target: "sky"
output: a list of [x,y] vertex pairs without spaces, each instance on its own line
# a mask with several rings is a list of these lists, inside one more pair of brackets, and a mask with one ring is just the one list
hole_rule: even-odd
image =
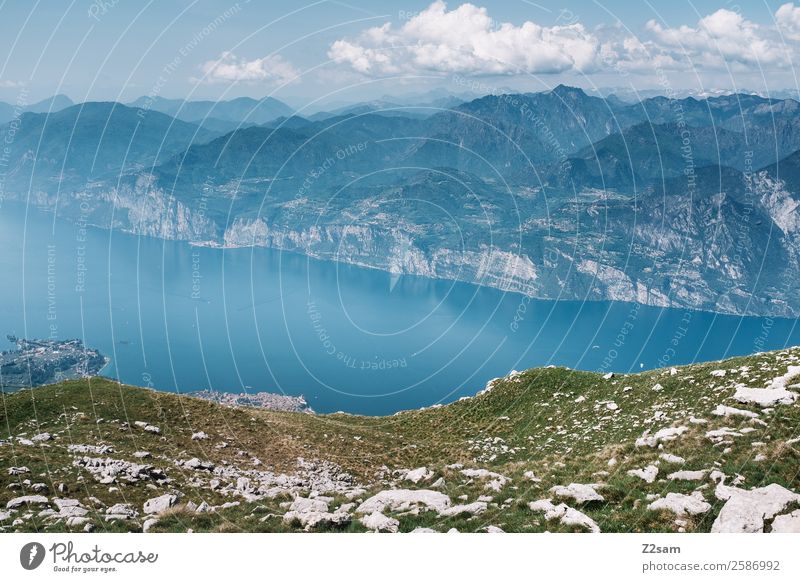
[[317,108],[327,105],[432,91],[460,94],[543,90],[564,82],[590,90],[608,88],[669,93],[747,90],[765,93],[799,88],[793,61],[800,63],[800,4],[757,0],[701,1],[673,0],[625,1],[477,0],[472,3],[452,1],[259,1],[163,0],[146,2],[125,0],[22,1],[0,0],[0,100],[32,102],[62,92],[77,102],[89,100],[131,101],[141,96],[200,99],[274,96],[296,107]]

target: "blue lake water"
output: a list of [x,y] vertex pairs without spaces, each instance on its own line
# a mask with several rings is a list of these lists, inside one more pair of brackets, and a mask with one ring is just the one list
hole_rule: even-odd
[[580,369],[624,372],[714,359],[800,344],[800,332],[795,320],[724,316],[678,309],[651,308],[624,303],[538,301],[473,285],[408,276],[393,279],[389,274],[268,249],[212,249],[91,228],[6,203],[0,210],[0,333],[32,338],[81,338],[113,360],[102,373],[127,383],[183,392],[209,388],[224,391],[270,391],[305,396],[314,410],[378,414],[450,401],[478,392],[488,380],[517,369],[554,364]]

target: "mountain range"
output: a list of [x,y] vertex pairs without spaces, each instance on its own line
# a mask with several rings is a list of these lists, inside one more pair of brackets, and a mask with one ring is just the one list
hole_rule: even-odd
[[800,131],[797,101],[744,94],[674,99],[658,96],[635,102],[589,95],[577,88],[563,86],[541,93],[487,95],[476,99],[415,106],[383,100],[303,119],[275,100],[237,100],[222,103],[140,99],[131,104],[83,103],[52,113],[27,113],[0,128],[0,138],[11,142],[6,163],[6,197],[31,200],[66,217],[87,216],[96,225],[212,246],[268,246],[391,271],[467,281],[543,298],[615,300],[733,313],[796,316],[800,313]]

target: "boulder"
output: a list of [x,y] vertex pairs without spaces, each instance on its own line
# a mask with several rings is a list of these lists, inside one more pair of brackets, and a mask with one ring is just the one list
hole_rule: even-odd
[[6,509],[16,509],[28,505],[41,505],[48,504],[49,502],[47,497],[40,495],[27,495],[13,498],[6,503]]
[[648,509],[656,511],[661,510],[669,511],[679,516],[696,515],[702,514],[707,512],[711,509],[711,505],[705,501],[701,492],[695,492],[690,495],[675,493],[668,493],[665,498],[657,499],[648,505]]
[[585,514],[568,506],[563,503],[556,505],[549,499],[544,499],[529,503],[529,507],[532,511],[539,512],[543,512],[546,520],[553,520],[557,519],[564,525],[568,525],[581,527],[593,533],[599,533],[600,529],[596,522]]
[[654,465],[649,465],[642,469],[635,469],[627,471],[627,475],[638,477],[645,481],[647,483],[653,483],[658,475],[658,468]]
[[791,404],[797,399],[798,394],[790,391],[785,388],[751,388],[741,385],[737,386],[733,398],[739,402],[744,403],[755,404],[764,407],[770,407],[779,404]]
[[367,515],[361,517],[360,521],[366,528],[376,532],[385,532],[396,533],[399,529],[399,520],[389,517],[378,511],[375,511]]
[[499,492],[510,480],[510,478],[495,472],[490,471],[486,469],[463,469],[459,472],[463,475],[470,478],[484,480],[488,481],[485,488]]
[[415,469],[414,469],[407,472],[404,477],[404,480],[409,481],[415,484],[419,483],[422,481],[427,481],[433,477],[434,473],[426,467],[420,467]]
[[704,479],[707,473],[707,470],[683,470],[668,474],[666,479],[674,480],[700,481]]
[[148,515],[153,514],[160,514],[172,507],[176,504],[178,499],[176,495],[172,494],[165,494],[157,497],[148,499],[143,506],[143,512]]
[[405,511],[422,508],[440,513],[450,507],[451,501],[447,495],[436,491],[428,490],[413,490],[395,489],[382,491],[361,503],[356,510],[357,513],[368,514],[376,512],[381,513],[385,511]]
[[598,484],[584,484],[572,483],[567,486],[553,486],[550,490],[556,497],[565,497],[574,499],[578,503],[585,503],[593,501],[604,501],[604,497],[597,492]]
[[477,501],[469,504],[455,505],[438,512],[441,517],[454,517],[464,513],[475,515],[482,513],[487,510],[487,503],[483,501]]
[[745,533],[762,532],[764,528],[764,521],[772,518],[782,512],[791,504],[800,502],[800,495],[775,483],[763,487],[747,490],[726,486],[721,483],[715,488],[715,494],[718,499],[727,500],[711,528],[712,533]]
[[773,521],[771,531],[773,533],[800,533],[800,510],[793,510],[791,513],[777,516]]
[[106,521],[109,521],[117,519],[130,519],[138,517],[138,513],[131,504],[118,503],[106,509]]
[[635,447],[640,447],[645,446],[654,447],[660,443],[674,440],[687,431],[689,429],[683,425],[679,427],[669,427],[662,429],[651,435],[648,430],[639,438],[635,442]]

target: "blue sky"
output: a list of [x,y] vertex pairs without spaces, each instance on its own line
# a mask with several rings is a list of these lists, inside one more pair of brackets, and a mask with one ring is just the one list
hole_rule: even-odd
[[633,1],[569,2],[515,0],[435,3],[431,1],[371,2],[356,0],[329,2],[175,0],[146,3],[123,0],[76,1],[70,2],[0,2],[0,100],[13,101],[23,89],[29,101],[64,92],[75,100],[131,100],[142,95],[201,98],[273,95],[297,105],[314,100],[347,101],[440,88],[457,94],[471,88],[480,93],[503,89],[536,90],[564,82],[585,87],[668,88],[675,90],[753,89],[797,89],[793,63],[800,37],[800,6],[785,2]]

